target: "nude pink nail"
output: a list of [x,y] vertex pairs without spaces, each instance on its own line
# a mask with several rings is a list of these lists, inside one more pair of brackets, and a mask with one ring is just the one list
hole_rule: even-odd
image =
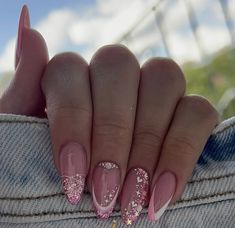
[[175,192],[176,184],[176,179],[175,175],[171,172],[167,171],[160,175],[154,187],[151,198],[149,203],[148,212],[148,216],[150,220],[155,221],[159,219],[167,208]]
[[60,152],[60,158],[59,156],[60,165],[60,169],[62,181],[63,186],[65,194],[68,200],[71,204],[76,204],[80,201],[81,197],[82,194],[84,190],[86,174],[87,170],[86,159],[86,154],[85,150],[83,146],[75,142],[69,142],[69,143],[63,146]]
[[98,218],[105,219],[109,217],[109,216],[112,212],[116,202],[117,197],[119,192],[120,184],[120,171],[119,166],[111,162],[100,162],[95,168],[93,172],[92,183],[92,194],[93,202],[96,212]]
[[22,50],[22,41],[23,37],[24,29],[30,28],[30,21],[28,9],[26,5],[24,5],[21,11],[20,19],[19,22],[18,31],[18,35],[16,47],[15,56],[15,68],[17,67],[19,60],[21,56]]
[[148,197],[149,183],[149,178],[148,174],[144,169],[140,168],[134,168],[129,171],[123,187],[122,194],[121,206],[121,210],[122,218],[125,224],[129,225],[136,221],[142,209],[146,202]]

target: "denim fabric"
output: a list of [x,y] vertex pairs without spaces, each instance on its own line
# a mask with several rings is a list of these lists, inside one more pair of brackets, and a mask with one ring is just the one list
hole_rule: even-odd
[[[10,227],[19,228],[27,227],[38,228],[52,228],[106,227],[110,228],[114,219],[117,221],[117,227],[127,227],[121,220],[118,203],[114,212],[108,220],[103,221],[97,219],[92,209],[91,199],[90,195],[87,191],[78,205],[70,205],[65,198],[62,188],[60,180],[53,163],[50,138],[47,119],[41,119],[16,115],[0,114],[0,227],[6,228]],[[147,219],[146,207],[142,212],[137,222],[131,227],[178,227],[182,228],[187,227],[213,228],[218,227],[235,228],[235,117],[223,122],[215,128],[208,141],[180,200],[174,205],[170,206],[163,216],[155,224]]]

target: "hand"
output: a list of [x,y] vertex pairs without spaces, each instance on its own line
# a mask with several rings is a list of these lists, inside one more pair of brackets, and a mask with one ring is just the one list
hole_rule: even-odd
[[[185,95],[186,82],[182,72],[176,63],[169,59],[155,58],[148,61],[140,68],[139,64],[135,57],[126,47],[119,45],[110,45],[100,48],[94,55],[89,65],[81,56],[73,53],[65,53],[57,55],[47,64],[47,54],[43,40],[35,30],[23,26],[22,51],[18,63],[15,76],[10,87],[3,96],[0,103],[1,112],[29,115],[43,116],[45,107],[49,122],[55,166],[62,178],[64,190],[70,203],[75,204],[80,200],[85,184],[86,177],[89,190],[92,194],[94,204],[98,217],[106,218],[111,214],[117,198],[121,205],[121,211],[124,222],[129,224],[136,220],[143,206],[149,204],[148,213],[150,219],[154,221],[159,218],[169,204],[176,202],[180,197],[207,140],[219,119],[217,111],[205,98],[195,95]],[[35,47],[37,41],[40,48],[39,52],[30,52],[29,46]],[[43,104],[43,98],[40,88],[40,80],[47,104]],[[26,17],[28,11],[24,7],[21,19]],[[37,65],[38,59],[42,60],[41,64]],[[33,57],[29,54],[35,53]],[[28,36],[24,34],[33,34]]]

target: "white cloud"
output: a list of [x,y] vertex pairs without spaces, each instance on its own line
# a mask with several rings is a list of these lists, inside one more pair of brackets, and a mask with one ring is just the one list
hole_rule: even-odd
[[[46,18],[41,21],[36,25],[36,29],[42,34],[45,39],[48,46],[48,48],[50,56],[52,56],[56,53],[63,47],[65,42],[68,37],[68,29],[71,23],[75,20],[76,16],[73,11],[72,11],[68,9],[59,9],[61,10],[56,10],[51,12]],[[2,55],[0,57],[0,72],[8,71],[12,71],[14,70],[14,66],[15,44],[16,38],[11,38],[13,39],[9,40],[4,50]]]
[[199,29],[200,39],[206,52],[206,53],[211,54],[215,52],[229,44],[230,44],[231,41],[228,32],[222,27],[215,27],[201,26]]
[[62,10],[57,10],[53,11],[43,20],[36,26],[36,29],[42,34],[45,39],[48,46],[49,52],[51,56],[58,52],[59,49],[64,46],[64,44],[68,38],[68,30],[70,25],[76,20],[77,16],[72,10],[66,9],[60,9]]
[[117,42],[121,35],[128,31],[128,29],[134,25],[138,19],[142,16],[145,11],[155,1],[151,0],[146,1],[140,0],[127,1],[123,0],[113,0],[109,1],[105,0],[98,0],[97,5],[93,12],[94,14],[92,18],[81,18],[70,27],[69,33],[71,40],[74,44],[83,44],[88,46],[90,50],[86,52],[85,56],[88,61],[91,56],[91,52],[95,50],[96,48],[106,44],[113,43]]
[[[156,3],[156,0],[134,0],[130,1],[122,0],[98,0],[84,12],[78,12],[72,9],[61,9],[52,11],[41,21],[36,25],[36,29],[43,35],[48,45],[50,56],[52,56],[56,53],[66,49],[67,46],[73,47],[77,50],[81,47],[81,54],[89,61],[94,51],[99,47],[106,44],[115,42],[133,26],[146,12],[152,4]],[[195,41],[192,35],[186,35],[178,31],[184,27],[189,27],[188,17],[186,13],[185,5],[180,1],[175,2],[173,1],[162,1],[159,8],[165,14],[164,27],[169,35],[166,39],[169,43],[170,50],[176,60],[181,63],[187,60],[199,60],[199,55]],[[133,34],[134,38],[128,44],[129,48],[135,53],[139,53],[151,47],[162,46],[161,38],[157,29],[153,12],[151,16],[143,21]],[[210,27],[206,25],[200,27],[199,33],[201,41],[206,52],[210,54],[229,43],[229,38],[227,32],[218,26]],[[7,44],[3,53],[0,57],[0,71],[13,70],[15,38],[12,38]],[[203,12],[205,5],[212,4],[214,0],[190,0],[196,12]],[[232,12],[235,12],[235,4],[230,3]]]
[[12,71],[14,66],[14,57],[16,38],[11,38],[13,39],[9,40],[4,50],[3,49],[3,53],[0,57],[0,72],[3,72]]

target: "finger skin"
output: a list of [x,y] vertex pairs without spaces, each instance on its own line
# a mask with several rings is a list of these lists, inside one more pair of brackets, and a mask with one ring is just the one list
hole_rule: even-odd
[[135,114],[137,99],[139,79],[139,65],[133,54],[125,47],[121,45],[107,45],[98,50],[91,60],[90,67],[90,72],[93,104],[94,108],[93,127],[92,156],[89,180],[89,189],[91,186],[91,177],[94,166],[103,161],[113,161],[119,165],[121,170],[121,183],[126,175],[125,174],[131,143],[134,124]]
[[141,165],[149,174],[151,179],[156,166],[156,163],[159,157],[160,152],[160,148],[173,116],[177,103],[184,94],[186,86],[184,75],[176,63],[169,59],[161,58],[153,58],[144,64],[141,69],[140,87],[139,89],[138,106],[135,123],[135,129],[133,135],[133,139],[129,163],[128,164],[128,169],[139,166],[141,160]]
[[176,189],[171,201],[171,204],[177,201],[180,197],[188,180],[191,176],[192,172],[199,157],[208,139],[214,128],[219,121],[219,115],[215,108],[203,97],[195,95],[189,95],[182,98],[179,103],[176,110],[172,123],[164,141],[159,162],[152,182],[152,191],[158,176],[165,171],[170,171],[174,173],[176,177]]
[[49,62],[42,79],[42,89],[45,95],[46,100],[47,114],[49,122],[50,132],[52,143],[54,163],[62,179],[62,182],[65,194],[68,200],[72,204],[76,204],[80,201],[85,185],[86,177],[89,169],[90,157],[90,148],[92,116],[92,105],[90,89],[88,65],[83,58],[73,53],[64,53],[56,56]]
[[137,100],[139,80],[140,68],[135,56],[125,47],[121,45],[109,45],[101,48],[93,57],[90,64],[90,71],[92,94],[94,112],[93,121],[92,144],[92,152],[91,165],[88,183],[88,186],[91,192],[95,210],[98,218],[106,219],[112,212],[121,189],[126,172],[129,154],[131,146]]
[[89,80],[88,66],[84,59],[73,53],[62,53],[51,59],[47,66],[41,82],[43,92],[45,96],[46,100],[47,115],[48,117],[53,146],[54,161],[57,169],[60,173],[58,158],[60,147],[67,141],[71,140],[80,141],[85,147],[88,154],[87,164],[89,167],[90,153],[90,136],[91,130],[92,108]]
[[[122,190],[121,209],[123,221],[127,224],[136,220],[141,208],[148,203],[148,197],[146,197],[146,192],[148,193],[150,185],[159,156],[162,142],[169,126],[177,104],[180,99],[184,94],[185,90],[185,79],[182,72],[176,63],[169,59],[161,58],[153,58],[148,61],[142,66],[141,71],[138,99],[138,106],[136,114],[135,125],[133,136],[132,146],[128,166],[128,173]],[[139,183],[138,180],[144,180]]]
[[45,103],[43,95],[41,90],[40,83],[44,70],[48,61],[48,53],[45,41],[39,32],[28,27],[22,29],[22,48],[20,56],[16,58],[17,65],[15,74],[9,86],[6,90],[1,97],[0,102],[0,112],[34,116],[45,117]]

